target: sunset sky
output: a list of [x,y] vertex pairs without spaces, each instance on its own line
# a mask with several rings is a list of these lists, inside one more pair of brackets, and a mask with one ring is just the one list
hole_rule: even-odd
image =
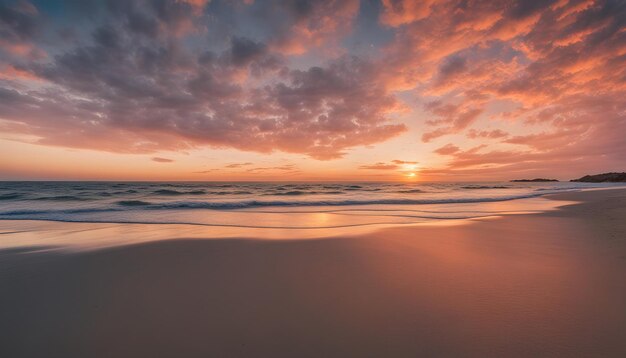
[[0,1],[0,179],[189,180],[436,180],[459,181],[546,177],[569,179],[587,174],[626,170],[626,1],[612,1],[392,1],[186,0],[106,1],[76,0]]

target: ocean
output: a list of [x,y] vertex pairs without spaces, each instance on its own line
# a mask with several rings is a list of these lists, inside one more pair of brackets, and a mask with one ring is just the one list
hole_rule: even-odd
[[[235,183],[211,182],[1,182],[0,187],[0,220],[42,220],[72,222],[91,222],[220,225],[250,226],[254,227],[307,228],[341,226],[372,225],[377,223],[412,222],[480,217],[512,211],[536,209],[527,200],[515,205],[514,201],[537,197],[552,193],[593,188],[614,187],[620,185],[559,182],[525,183],[501,182],[469,183],[272,183],[239,182]],[[306,214],[329,213],[329,220],[323,224],[307,220]],[[510,202],[505,208],[491,203]]]

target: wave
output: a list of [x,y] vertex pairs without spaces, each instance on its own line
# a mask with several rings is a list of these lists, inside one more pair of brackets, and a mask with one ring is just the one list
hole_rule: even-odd
[[249,191],[217,191],[215,192],[210,192],[207,194],[218,195],[252,195],[253,193]]
[[[34,218],[12,218],[12,220],[36,220],[71,223],[90,223],[137,224],[181,225],[187,225],[209,227],[225,227],[236,228],[259,229],[303,230],[335,229],[344,228],[372,226],[391,225],[411,225],[416,222],[379,221],[362,223],[316,226],[293,226],[251,225],[239,224],[217,223],[205,223],[189,221],[162,221],[140,220],[126,220],[89,218],[51,217],[38,217]],[[411,218],[418,219],[443,220],[465,219],[492,216],[490,215],[470,217],[447,217],[425,216],[423,217],[415,216]]]
[[475,185],[471,185],[469,186],[463,186],[460,188],[465,189],[471,190],[490,189],[510,189],[513,187],[505,186],[485,186]]
[[344,186],[344,190],[354,191],[363,189],[363,187],[358,185],[349,185],[345,187]]
[[148,209],[201,209],[228,210],[252,208],[265,207],[299,207],[322,206],[351,206],[374,205],[412,205],[435,204],[464,203],[496,202],[535,197],[543,195],[538,193],[532,193],[523,195],[499,197],[467,198],[433,199],[389,199],[367,200],[329,200],[307,201],[283,201],[279,200],[273,201],[254,200],[221,202],[184,201],[164,203],[147,206]]
[[10,193],[8,194],[4,194],[0,195],[0,200],[9,200],[18,199],[22,197],[24,195],[17,193]]
[[152,203],[144,201],[138,200],[125,200],[121,201],[118,201],[117,204],[123,206],[127,206],[131,207],[138,206],[145,206],[152,205]]
[[54,214],[78,214],[99,213],[120,211],[124,209],[106,208],[82,208],[80,209],[75,209],[53,210],[32,210],[28,209],[20,210],[15,210],[0,212],[0,217],[11,216],[37,215]]
[[202,190],[183,191],[179,191],[166,189],[160,189],[162,190],[157,190],[153,192],[153,194],[160,195],[174,196],[181,195],[201,195],[206,194],[206,191]]
[[89,198],[82,197],[70,195],[57,195],[59,196],[54,196],[40,197],[32,199],[30,200],[43,201],[83,201],[92,200]]
[[267,194],[264,195],[288,196],[295,196],[311,194],[315,193],[313,192],[308,192],[296,190],[292,191],[284,192],[280,192]]
[[310,191],[292,190],[294,191],[282,192],[270,193],[264,194],[262,195],[269,196],[290,196],[311,195],[330,195],[345,194],[344,192],[340,191]]
[[466,203],[495,202],[542,196],[541,192],[532,194],[500,197],[466,198],[444,199],[390,199],[368,200],[329,200],[307,201],[284,201],[280,200],[272,201],[255,200],[220,202],[192,201],[182,201],[162,203],[157,204],[139,200],[127,200],[115,202],[119,207],[84,208],[57,210],[19,210],[0,212],[0,217],[7,217],[31,215],[58,214],[74,214],[97,213],[134,210],[175,210],[198,209],[223,210],[232,210],[252,208],[275,207],[300,207],[331,206],[335,207],[348,206],[389,205],[410,205],[433,204]]
[[425,191],[418,189],[410,189],[408,190],[402,190],[396,192],[398,193],[422,193]]
[[573,186],[569,187],[551,188],[539,188],[534,190],[540,192],[549,191],[555,192],[562,191],[566,191],[577,190],[582,189],[581,186]]

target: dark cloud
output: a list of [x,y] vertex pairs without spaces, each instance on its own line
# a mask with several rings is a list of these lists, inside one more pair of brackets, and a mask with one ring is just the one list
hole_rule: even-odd
[[166,158],[158,157],[154,157],[150,159],[152,160],[152,161],[160,163],[169,163],[174,162],[174,160]]
[[447,77],[463,72],[467,69],[467,61],[464,57],[453,56],[441,65],[439,69],[439,74],[444,81]]
[[[144,4],[108,3],[109,16],[101,15],[103,23],[94,27],[88,40],[66,48],[47,60],[22,63],[24,70],[46,82],[44,87],[24,93],[6,86],[6,94],[15,97],[15,101],[0,103],[0,113],[6,119],[22,124],[22,132],[40,137],[39,143],[121,152],[142,152],[189,149],[198,146],[226,147],[268,153],[276,150],[306,154],[319,159],[339,158],[349,148],[383,141],[405,131],[405,125],[391,123],[386,114],[398,104],[381,84],[375,83],[374,68],[366,61],[347,56],[307,69],[289,70],[280,52],[272,52],[268,44],[240,36],[231,36],[230,44],[224,49],[208,50],[189,43],[189,39],[202,33],[199,21],[207,15],[186,2],[160,0]],[[340,3],[325,4],[316,3],[297,16],[304,22],[309,16],[319,16],[333,7],[344,8]]]
[[505,16],[508,18],[515,19],[524,18],[540,12],[549,8],[557,1],[555,0],[533,1],[520,0],[516,0],[506,4],[505,11]]
[[28,2],[22,2],[2,1],[0,4],[0,40],[12,43],[19,43],[32,40],[37,35],[40,30],[40,24],[37,9]]
[[253,61],[255,59],[261,56],[266,52],[266,48],[264,44],[258,43],[246,38],[240,38],[236,37],[232,39],[232,43],[230,51],[231,59],[232,63],[237,66],[246,65]]

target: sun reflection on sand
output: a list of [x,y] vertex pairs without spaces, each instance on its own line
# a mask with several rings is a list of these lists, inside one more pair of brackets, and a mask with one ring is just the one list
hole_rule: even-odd
[[[207,211],[198,211],[196,215],[213,216],[224,224],[213,225],[169,224],[106,223],[41,221],[27,220],[0,220],[0,230],[3,234],[0,248],[35,246],[48,246],[79,250],[91,249],[179,238],[196,239],[244,238],[278,240],[311,239],[362,235],[386,228],[416,226],[460,226],[477,221],[494,218],[505,215],[526,214],[552,210],[572,202],[551,200],[542,198],[534,198],[503,202],[484,203],[485,214],[473,219],[456,218],[453,210],[462,210],[466,204],[458,204],[450,207],[451,213],[450,219],[429,220],[424,218],[428,214],[411,211],[416,207],[392,207],[378,206],[378,208],[329,211],[311,211],[259,212],[242,210],[227,213]],[[382,215],[377,224],[370,224],[378,215]],[[429,205],[423,205],[418,208],[427,211]],[[219,215],[225,215],[221,220]],[[256,227],[255,223],[262,226]]]

